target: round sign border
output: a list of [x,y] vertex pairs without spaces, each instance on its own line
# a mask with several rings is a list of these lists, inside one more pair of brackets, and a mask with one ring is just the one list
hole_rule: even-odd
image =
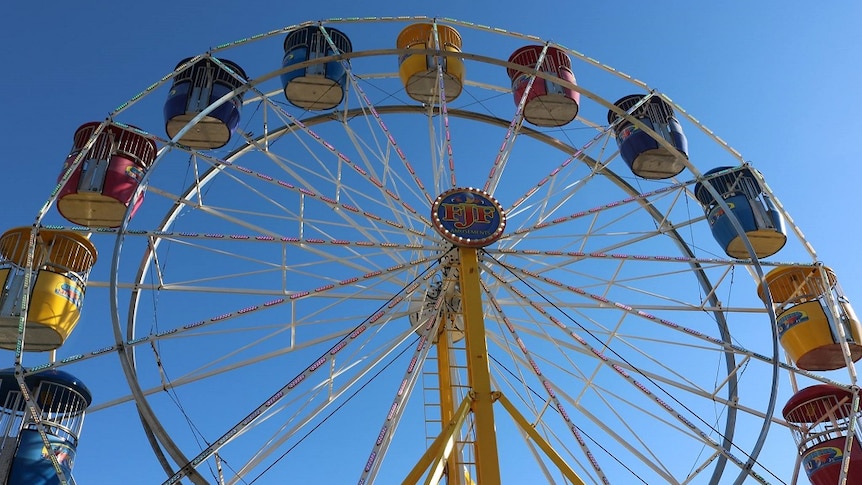
[[[456,187],[445,191],[436,198],[432,205],[431,215],[433,226],[443,238],[455,245],[461,247],[468,247],[475,248],[488,246],[500,239],[506,226],[506,215],[505,211],[499,202],[492,196],[483,190],[471,187]],[[438,215],[440,205],[444,199],[453,194],[458,192],[467,193],[471,193],[487,200],[497,211],[500,216],[500,222],[497,228],[491,235],[479,239],[467,238],[458,236],[444,227]]]

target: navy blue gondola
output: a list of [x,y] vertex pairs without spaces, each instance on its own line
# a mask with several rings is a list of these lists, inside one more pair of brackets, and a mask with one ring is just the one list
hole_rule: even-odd
[[784,219],[761,186],[753,168],[745,167],[735,170],[731,167],[718,167],[705,173],[703,177],[709,177],[725,171],[726,173],[712,177],[707,181],[699,182],[695,187],[695,195],[704,209],[714,237],[728,255],[734,258],[747,259],[750,255],[743,239],[733,225],[730,217],[718,203],[704,184],[709,182],[720,195],[742,227],[758,258],[763,258],[776,254],[787,241]]
[[[343,101],[347,74],[343,61],[334,60],[323,63],[313,63],[305,67],[289,71],[281,75],[281,79],[286,99],[295,106],[309,110],[325,110],[337,107]],[[326,37],[319,27],[311,26],[296,30],[287,35],[284,42],[283,68],[325,57],[352,52],[351,42],[345,34],[335,29],[327,28],[326,32],[333,44],[327,41]]]
[[[15,369],[0,369],[0,441],[4,445],[0,450],[0,465],[11,465],[11,469],[3,482],[8,485],[59,485],[61,481],[48,454],[53,454],[66,479],[65,483],[75,484],[72,472],[77,453],[78,440],[83,426],[86,409],[92,402],[92,395],[87,387],[75,377],[63,371],[53,369],[26,376],[24,380],[41,412],[38,417],[27,410],[25,399],[15,377]],[[50,445],[44,444],[42,432]],[[37,422],[41,425],[41,432]]]
[[[685,167],[684,162],[675,151],[664,147],[648,133],[642,130],[613,111],[608,110],[608,124],[616,124],[613,128],[621,156],[635,175],[648,179],[666,179],[679,174]],[[689,157],[687,140],[679,123],[676,119],[672,107],[658,96],[652,96],[630,115],[654,131],[685,157]],[[620,109],[627,112],[644,99],[645,95],[635,94],[621,98],[614,103]]]
[[[189,122],[206,108],[227,94],[245,84],[210,58],[202,58],[178,74],[175,78],[168,98],[164,106],[164,112],[167,135],[173,139]],[[243,95],[239,93],[203,117],[197,124],[183,134],[178,143],[195,149],[215,149],[226,145],[239,122]],[[241,78],[246,79],[246,74],[236,63],[223,59],[218,60]],[[192,59],[188,58],[178,63],[177,68]]]

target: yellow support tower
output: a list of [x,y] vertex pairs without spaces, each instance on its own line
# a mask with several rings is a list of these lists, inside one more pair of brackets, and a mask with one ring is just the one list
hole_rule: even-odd
[[475,248],[459,247],[461,296],[464,319],[468,375],[468,383],[471,390],[471,409],[474,415],[475,427],[475,446],[477,477],[478,482],[484,484],[500,484],[500,476],[493,405],[497,397],[491,387],[490,372],[483,314],[477,252]]
[[[536,444],[570,482],[579,485],[584,483],[554,449],[501,393],[492,388],[485,328],[479,260],[479,249],[499,239],[505,227],[505,213],[497,201],[485,192],[470,188],[455,188],[442,193],[432,205],[432,219],[435,227],[443,237],[453,244],[458,255],[458,283],[466,357],[468,393],[455,410],[452,376],[451,341],[445,326],[437,341],[442,430],[404,480],[404,484],[437,484],[446,473],[448,485],[473,484],[473,478],[461,473],[457,437],[472,412],[476,482],[485,485],[497,485],[501,483],[501,476],[493,404],[498,401],[515,422]],[[445,314],[440,318],[453,318]]]

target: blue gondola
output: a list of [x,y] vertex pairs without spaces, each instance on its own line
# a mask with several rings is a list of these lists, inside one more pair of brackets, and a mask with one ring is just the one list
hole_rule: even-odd
[[[745,167],[734,171],[732,167],[719,167],[704,173],[705,178],[724,171],[728,172],[707,180],[721,196],[741,225],[758,258],[768,257],[778,252],[786,242],[786,232],[783,218],[761,186],[753,168]],[[714,237],[730,257],[745,259],[750,257],[749,252],[729,216],[719,204],[705,186],[705,182],[700,182],[695,187],[695,196],[703,206]]]
[[[608,124],[615,124],[613,128],[622,158],[636,176],[648,179],[665,179],[677,175],[685,168],[684,161],[677,153],[677,151],[687,158],[688,154],[687,140],[679,123],[676,119],[672,107],[658,96],[652,96],[631,113],[633,117],[651,129],[677,150],[670,150],[664,147],[651,135],[621,117],[614,110],[608,110]],[[620,109],[627,112],[644,99],[644,95],[634,94],[622,98],[614,103]]]
[[[304,67],[286,72],[280,76],[286,99],[295,106],[310,110],[325,110],[335,108],[343,101],[347,74],[343,60],[332,60],[324,63],[313,63]],[[310,26],[291,32],[285,39],[282,67],[286,68],[301,63],[339,54],[352,52],[352,44],[345,34],[335,29],[326,28],[326,36],[318,26]],[[326,39],[327,34],[332,44]]]
[[[227,94],[245,84],[210,58],[202,58],[178,74],[175,78],[168,98],[164,106],[164,112],[167,135],[172,139],[194,118],[206,108]],[[239,123],[242,100],[242,93],[238,93],[233,97],[219,106],[205,116],[194,126],[183,134],[178,143],[197,149],[212,149],[219,148],[227,144],[233,131]],[[219,62],[226,66],[242,79],[247,78],[244,72],[237,64],[220,58]],[[187,63],[191,58],[187,58],[180,62],[177,67]]]
[[0,370],[0,424],[5,424],[0,431],[0,442],[5,443],[0,452],[0,460],[12,464],[8,477],[0,477],[0,481],[9,485],[57,485],[61,483],[48,452],[54,456],[68,483],[73,483],[72,468],[76,457],[78,441],[84,420],[85,409],[92,403],[92,395],[85,385],[71,374],[55,369],[28,375],[24,380],[41,412],[39,420],[50,446],[46,447],[34,418],[28,410],[14,373],[14,368]]

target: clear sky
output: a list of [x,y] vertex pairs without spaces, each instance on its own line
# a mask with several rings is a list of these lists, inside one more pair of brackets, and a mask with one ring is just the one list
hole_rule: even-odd
[[[98,0],[80,4],[64,2],[53,4],[17,2],[5,9],[0,52],[4,73],[0,80],[5,115],[0,118],[1,165],[6,187],[0,194],[0,229],[31,224],[52,190],[76,128],[84,122],[104,119],[110,111],[171,71],[180,59],[201,53],[214,46],[308,20],[356,16],[428,15],[453,18],[533,35],[556,42],[634,76],[667,95],[756,166],[823,263],[833,268],[850,300],[862,301],[862,262],[855,252],[860,202],[854,194],[862,177],[857,146],[862,120],[856,111],[861,101],[858,85],[862,73],[856,48],[862,5],[848,1],[823,2],[814,6],[802,1],[652,2],[583,2],[443,1],[432,4],[388,1],[275,2],[269,1],[230,2],[154,1],[139,5]],[[75,476],[80,484],[106,483],[149,484],[163,479],[129,404],[91,414],[85,426]],[[234,400],[250,384],[232,379],[225,383],[225,405],[237,407],[222,429],[206,430],[207,439],[215,439],[277,386],[286,384],[285,374],[267,369],[252,382],[267,382],[267,387],[250,400]],[[94,389],[115,388],[116,396],[125,391],[115,359],[106,358],[79,368],[69,367]],[[768,476],[771,483],[789,483],[794,460],[792,439],[787,430],[776,427],[774,443],[785,442],[762,453],[780,480]],[[109,320],[108,311],[95,305],[86,307],[84,318]],[[394,45],[394,39],[381,41],[370,34],[368,39],[352,38],[355,51],[370,43]],[[725,161],[698,159],[692,146],[692,162],[703,171]],[[612,101],[625,93],[602,93],[602,86],[584,86]],[[178,307],[174,314],[200,319],[188,308]],[[88,345],[77,334],[79,348],[92,350],[105,341]],[[0,360],[11,366],[13,354],[0,350]],[[774,259],[795,261],[799,254],[777,254]],[[105,265],[112,247],[99,247]],[[264,478],[259,483],[284,483],[283,478]],[[376,427],[379,413],[368,412]],[[786,400],[789,384],[784,381],[782,395]],[[186,422],[171,422],[171,426],[187,428]],[[196,347],[187,352],[217,352]],[[203,227],[201,232],[224,229]]]

